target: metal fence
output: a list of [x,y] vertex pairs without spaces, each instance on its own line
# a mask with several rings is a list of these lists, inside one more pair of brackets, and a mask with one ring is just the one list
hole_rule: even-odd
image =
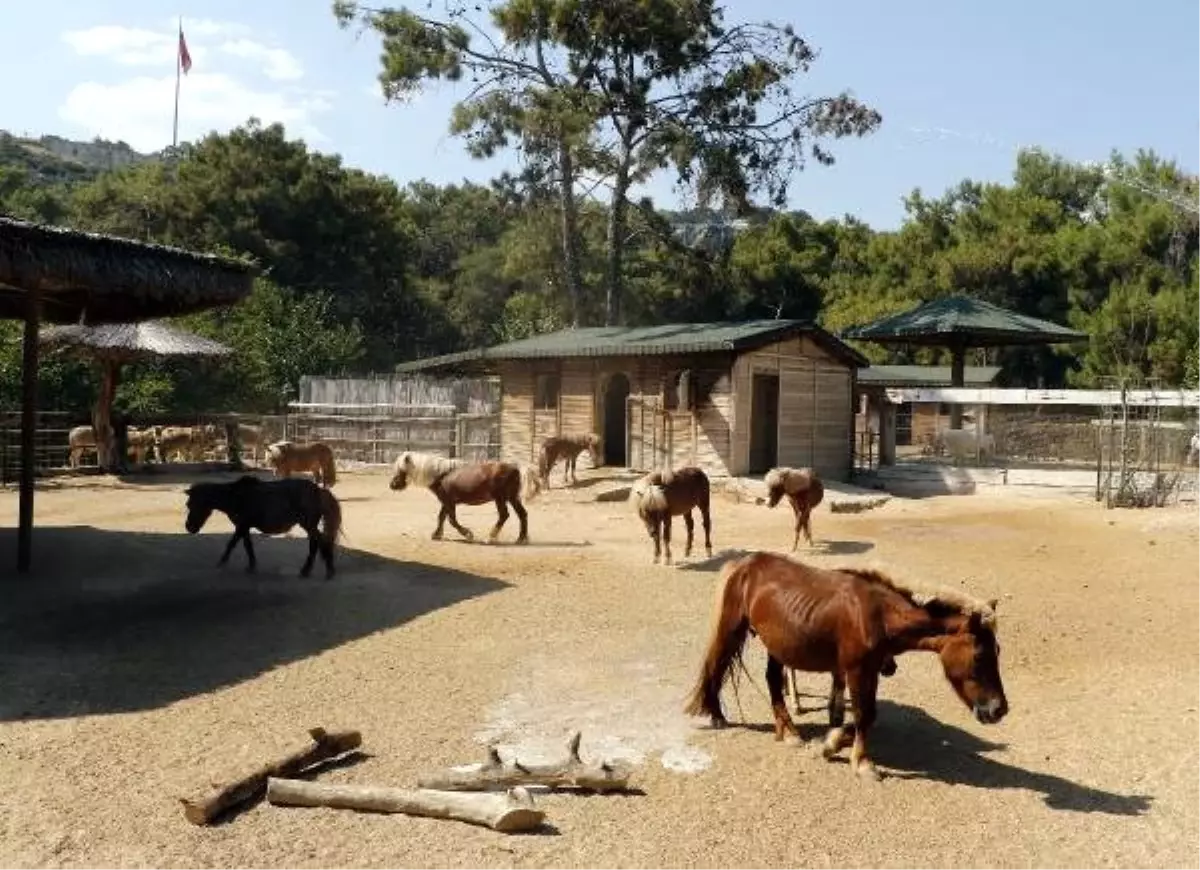
[[[34,459],[35,473],[41,474],[53,469],[67,465],[69,446],[68,434],[72,426],[73,416],[65,412],[39,411],[35,418],[36,429],[35,434]],[[16,482],[19,478],[21,459],[21,414],[19,410],[0,409],[0,483],[7,485]]]

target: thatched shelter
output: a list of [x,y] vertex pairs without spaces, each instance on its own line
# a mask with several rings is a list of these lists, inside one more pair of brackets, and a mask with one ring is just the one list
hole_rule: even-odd
[[89,324],[127,322],[179,315],[237,302],[249,294],[258,268],[252,263],[141,242],[35,224],[0,215],[0,318],[23,320],[22,447],[18,548],[18,571],[27,572],[31,561],[34,469],[33,463],[39,335],[41,322]]
[[232,350],[222,343],[179,329],[157,320],[138,323],[101,324],[92,326],[73,324],[50,327],[42,331],[40,338],[43,345],[68,351],[79,357],[97,363],[101,370],[100,390],[93,411],[93,423],[99,464],[102,469],[118,470],[125,458],[122,451],[115,451],[111,413],[122,366],[141,359],[172,357],[218,357],[228,355]]

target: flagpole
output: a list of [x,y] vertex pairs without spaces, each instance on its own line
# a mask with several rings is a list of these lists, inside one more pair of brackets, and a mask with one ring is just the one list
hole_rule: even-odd
[[176,150],[178,138],[178,123],[179,107],[180,85],[182,65],[182,19],[180,16],[179,21],[179,31],[176,46],[176,78],[174,108],[172,151]]

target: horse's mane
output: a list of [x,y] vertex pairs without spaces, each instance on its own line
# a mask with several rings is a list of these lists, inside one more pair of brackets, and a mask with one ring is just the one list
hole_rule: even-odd
[[786,492],[797,493],[807,490],[811,486],[813,481],[818,479],[814,471],[810,468],[775,467],[764,476],[764,484],[770,489],[782,486]]
[[629,501],[637,512],[641,513],[643,508],[651,510],[663,510],[666,506],[666,496],[663,488],[673,477],[673,473],[669,470],[651,472],[634,482],[630,491]]
[[945,609],[957,614],[966,615],[978,614],[986,625],[994,630],[997,625],[997,616],[993,605],[950,587],[923,588],[916,584],[900,580],[878,567],[856,568],[843,567],[835,570],[884,587],[897,593],[915,605],[928,610]]
[[449,471],[469,465],[470,461],[462,459],[452,459],[434,454],[412,451],[407,451],[400,454],[393,466],[396,471],[404,470],[410,478],[409,483],[414,486],[427,486]]

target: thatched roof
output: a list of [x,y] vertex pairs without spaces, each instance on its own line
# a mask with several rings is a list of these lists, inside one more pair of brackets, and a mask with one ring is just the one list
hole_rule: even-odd
[[174,327],[162,322],[149,321],[140,323],[105,324],[89,326],[75,324],[52,327],[42,330],[38,338],[45,345],[72,349],[95,358],[128,359],[159,356],[222,356],[230,353],[232,349],[221,343]]
[[24,319],[26,291],[35,289],[41,292],[43,321],[65,323],[97,323],[130,322],[193,312],[236,302],[250,293],[258,267],[251,263],[132,240],[31,223],[0,215],[0,319]]

